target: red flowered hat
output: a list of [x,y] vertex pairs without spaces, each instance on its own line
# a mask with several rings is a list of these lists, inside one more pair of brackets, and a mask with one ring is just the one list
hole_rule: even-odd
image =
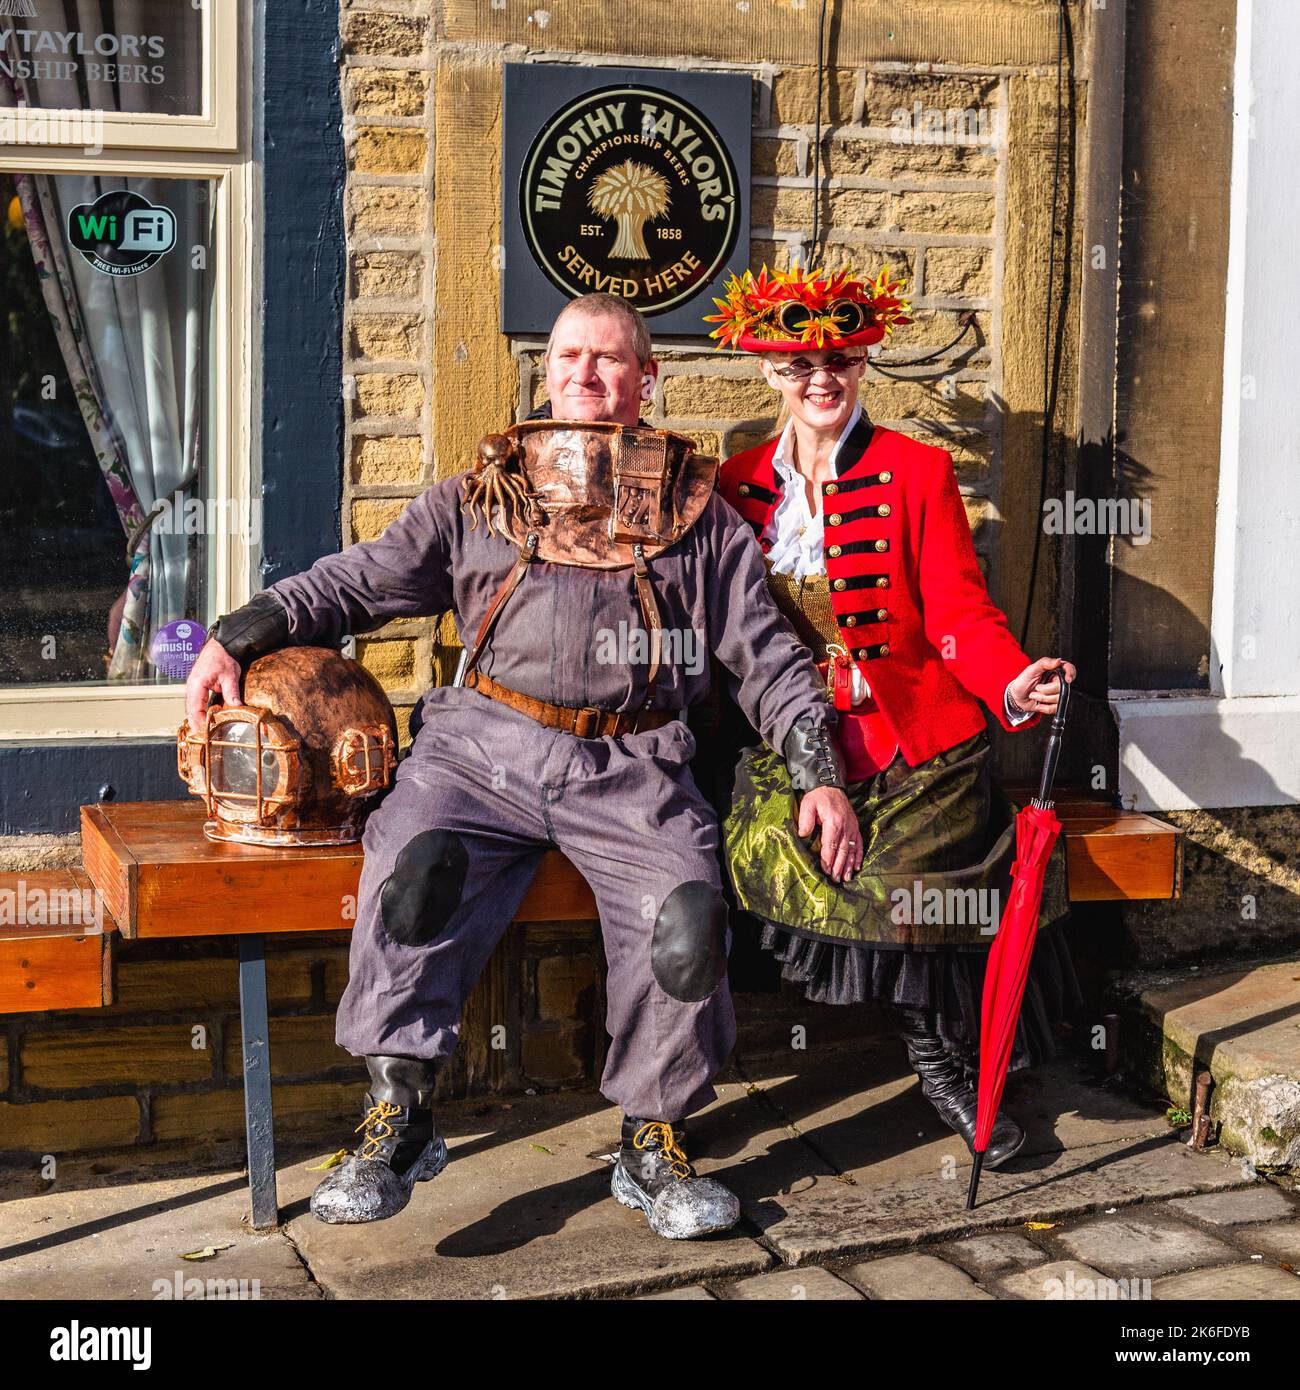
[[848,271],[827,275],[822,271],[804,272],[801,268],[769,274],[765,265],[757,276],[747,269],[740,277],[733,275],[725,287],[727,298],[713,300],[721,311],[704,319],[719,324],[709,335],[718,339],[717,348],[730,346],[753,352],[866,346],[881,341],[896,325],[909,323],[910,301],[901,297],[904,283],[891,281],[888,267],[882,269],[874,282],[858,280]]

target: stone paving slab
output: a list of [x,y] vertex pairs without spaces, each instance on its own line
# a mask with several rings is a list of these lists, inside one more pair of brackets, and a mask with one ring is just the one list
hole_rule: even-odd
[[1237,1166],[1209,1155],[1193,1153],[1167,1133],[1163,1138],[1132,1142],[1120,1139],[1037,1160],[1029,1172],[1001,1170],[983,1175],[976,1210],[965,1211],[966,1173],[959,1167],[951,1180],[938,1175],[878,1184],[817,1181],[805,1191],[748,1204],[745,1210],[785,1261],[794,1265],[849,1254],[897,1248],[917,1240],[950,1235],[954,1237],[1028,1221],[1063,1221],[1093,1212],[1150,1200],[1239,1186],[1246,1182]]
[[868,1293],[873,1300],[990,1300],[994,1296],[981,1288],[962,1270],[933,1255],[925,1254],[902,1254],[859,1263],[839,1268],[840,1276]]
[[[286,1240],[278,1233],[252,1234],[245,1223],[249,1202],[247,1176],[233,1171],[179,1176],[151,1173],[124,1183],[97,1178],[90,1165],[64,1160],[57,1183],[41,1195],[11,1197],[0,1203],[0,1299],[152,1299],[158,1297],[259,1297],[263,1299],[308,1299],[322,1296]],[[193,1262],[180,1257],[210,1247],[218,1251],[212,1258]]]
[[1102,1215],[1059,1234],[1055,1242],[1064,1252],[1114,1278],[1153,1278],[1194,1268],[1239,1261],[1241,1253],[1209,1233],[1152,1210]]
[[1076,1260],[1058,1260],[1006,1276],[999,1281],[999,1289],[1009,1297],[1029,1301],[1059,1301],[1071,1296],[1087,1297],[1094,1293],[1098,1283],[1103,1277],[1098,1271]]
[[1264,1183],[1236,1191],[1224,1192],[1173,1200],[1168,1205],[1176,1212],[1213,1226],[1224,1226],[1300,1217],[1300,1205],[1277,1187]]
[[1290,1265],[1295,1269],[1300,1269],[1300,1221],[1289,1221],[1257,1226],[1239,1226],[1233,1228],[1232,1235],[1249,1249],[1260,1252],[1271,1259]]
[[780,1269],[741,1280],[722,1291],[724,1297],[729,1300],[746,1301],[864,1301],[863,1294],[851,1285],[825,1269],[814,1266],[802,1270]]
[[1275,1266],[1254,1262],[1178,1274],[1154,1281],[1152,1285],[1152,1297],[1157,1300],[1300,1300],[1300,1278]]
[[691,1285],[650,1294],[638,1295],[634,1301],[717,1301],[712,1293],[700,1285]]
[[[766,1064],[766,1070],[750,1077],[764,1097],[833,1168],[863,1185],[950,1175],[956,1167],[969,1169],[971,1158],[963,1142],[947,1128],[921,1095],[919,1083],[908,1067],[900,1044],[890,1038],[876,1038],[859,1047],[824,1048],[800,1065]],[[1074,1062],[1060,1061],[1030,1073],[1009,1077],[1004,1107],[1026,1127],[1026,1146],[1013,1162],[1017,1171],[1032,1169],[1036,1162],[1069,1149],[1126,1139],[1164,1139],[1171,1133],[1161,1110],[1139,1104],[1099,1083]]]
[[997,1231],[952,1242],[935,1248],[935,1254],[960,1266],[980,1282],[988,1282],[1018,1271],[1048,1262],[1049,1255],[1027,1237],[1015,1231]]
[[[598,1096],[584,1092],[534,1097],[443,1120],[451,1154],[449,1166],[434,1180],[418,1185],[409,1207],[382,1226],[325,1226],[310,1216],[305,1204],[318,1177],[299,1164],[282,1174],[282,1200],[292,1203],[287,1231],[322,1287],[334,1298],[413,1298],[504,1299],[632,1295],[670,1285],[741,1276],[767,1269],[775,1262],[771,1254],[747,1235],[731,1233],[694,1241],[666,1241],[650,1231],[642,1214],[619,1206],[609,1194],[611,1164],[603,1157],[618,1145],[619,1113]],[[692,1119],[690,1153],[701,1173],[715,1173],[730,1184],[749,1158],[764,1169],[764,1182],[778,1182],[780,1162],[770,1156],[788,1151],[787,1135],[762,1132],[759,1114],[740,1085],[724,1085],[713,1108]]]

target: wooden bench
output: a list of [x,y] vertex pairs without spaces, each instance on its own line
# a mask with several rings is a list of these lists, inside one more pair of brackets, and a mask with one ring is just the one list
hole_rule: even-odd
[[0,894],[4,894],[0,911],[0,1014],[107,1006],[112,1000],[112,942],[115,920],[95,911],[94,885],[78,868],[0,875]]
[[[307,849],[269,849],[208,841],[201,832],[205,809],[197,798],[173,802],[107,804],[82,807],[83,876],[71,871],[69,882],[99,889],[107,916],[103,937],[0,933],[2,959],[25,962],[11,978],[20,982],[0,997],[0,1012],[37,1008],[83,1007],[108,1003],[109,942],[113,926],[124,939],[237,936],[245,1107],[253,1227],[264,1230],[278,1221],[264,945],[266,934],[350,930],[362,859],[360,846]],[[1086,902],[1173,898],[1181,891],[1182,831],[1148,816],[1110,808],[1101,798],[1063,791],[1057,807],[1064,829],[1071,901]],[[592,893],[574,867],[559,852],[547,852],[516,917],[517,921],[596,921]],[[1011,789],[1013,799],[1027,798],[1030,790]]]

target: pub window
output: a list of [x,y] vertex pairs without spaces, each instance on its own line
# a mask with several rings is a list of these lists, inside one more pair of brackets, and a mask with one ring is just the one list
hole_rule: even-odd
[[246,599],[260,528],[249,480],[245,371],[252,294],[245,282],[249,162],[238,138],[226,145],[248,85],[237,59],[249,37],[233,20],[250,16],[236,0],[0,1],[0,537],[0,739],[169,734],[180,722],[185,661],[217,614]]

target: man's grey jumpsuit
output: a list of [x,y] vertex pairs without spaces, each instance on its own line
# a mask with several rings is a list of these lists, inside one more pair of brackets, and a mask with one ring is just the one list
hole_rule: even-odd
[[[587,880],[598,904],[608,967],[606,1028],[612,1040],[602,1080],[603,1094],[631,1116],[677,1121],[714,1098],[711,1080],[733,1047],[735,1022],[724,969],[729,938],[721,905],[717,822],[688,770],[695,739],[682,720],[624,738],[581,738],[545,726],[470,689],[439,687],[424,696],[422,726],[389,791],[368,819],[348,985],[338,1008],[336,1041],[353,1054],[442,1059],[455,1050],[463,1004],[520,903],[545,848],[561,849]],[[430,487],[378,538],[330,556],[268,590],[287,610],[293,645],[328,645],[396,618],[454,611],[462,640],[471,642],[488,607],[519,555],[515,544],[462,516],[458,477]],[[768,596],[762,554],[748,524],[715,493],[689,534],[649,563],[664,628],[695,633],[731,674],[732,691],[754,727],[777,750],[801,714],[823,726],[834,719],[812,660]],[[479,668],[503,686],[553,704],[632,712],[645,702],[647,665],[609,659],[642,624],[631,568],[607,571],[535,561],[503,611]],[[678,710],[707,696],[711,671],[707,657],[660,668],[652,706]]]

